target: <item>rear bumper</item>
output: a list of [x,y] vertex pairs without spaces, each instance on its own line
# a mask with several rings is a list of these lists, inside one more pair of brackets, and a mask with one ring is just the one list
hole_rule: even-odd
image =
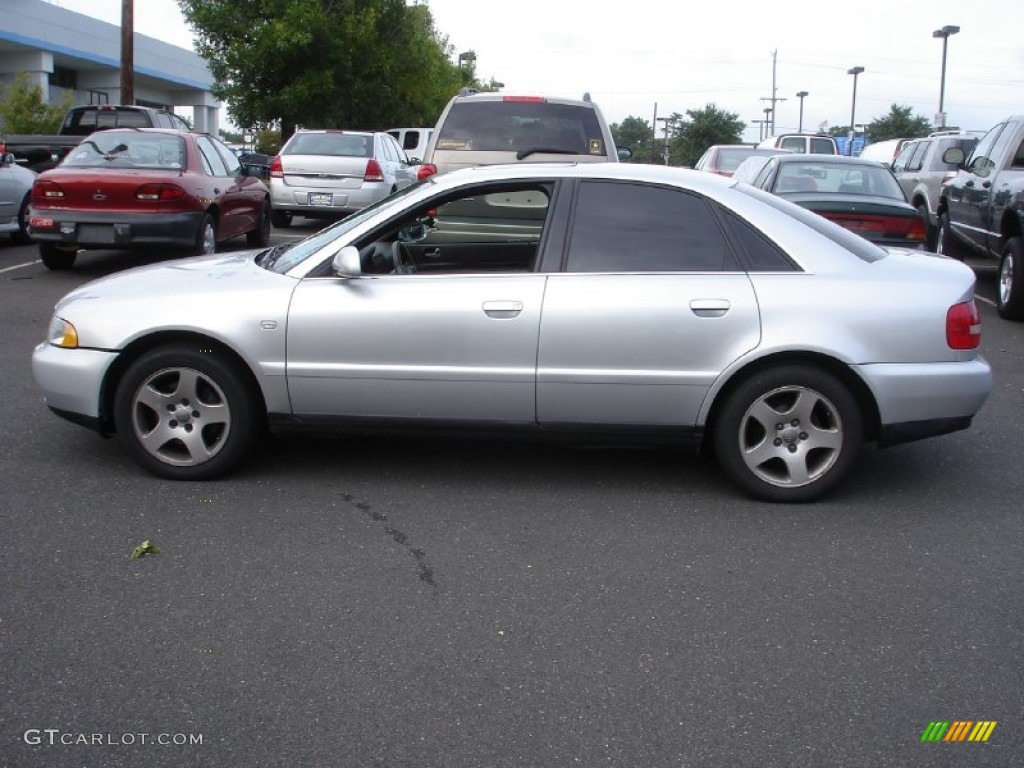
[[183,247],[192,246],[196,241],[199,225],[203,215],[202,211],[155,213],[90,212],[36,210],[32,209],[29,217],[38,216],[54,220],[52,227],[42,228],[30,226],[30,235],[35,241],[86,248],[127,248],[153,245]]
[[886,445],[911,441],[967,428],[988,397],[992,387],[991,367],[982,357],[960,362],[917,364],[874,364],[854,367],[873,392],[878,407],[880,419],[879,444]]
[[[271,203],[274,210],[309,217],[336,217],[350,214],[382,199],[390,193],[390,187],[384,183],[364,183],[358,188],[345,189],[317,188],[285,185],[278,180],[271,180]],[[330,195],[330,204],[316,205],[309,205],[310,195]]]

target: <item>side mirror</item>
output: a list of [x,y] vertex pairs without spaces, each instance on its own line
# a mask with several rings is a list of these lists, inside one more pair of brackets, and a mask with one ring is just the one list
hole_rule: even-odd
[[628,161],[632,155],[631,149],[627,147],[623,146],[617,146],[617,153],[619,161],[622,162]]
[[958,168],[963,167],[966,157],[964,150],[959,147],[950,147],[943,152],[942,158],[945,163],[957,166]]
[[337,275],[348,278],[356,278],[361,276],[361,263],[359,251],[355,246],[345,246],[334,257],[332,263],[332,268]]

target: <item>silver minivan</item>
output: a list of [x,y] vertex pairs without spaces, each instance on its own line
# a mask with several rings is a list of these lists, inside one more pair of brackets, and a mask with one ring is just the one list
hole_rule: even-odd
[[630,149],[616,147],[610,130],[600,110],[587,93],[581,100],[536,96],[516,96],[497,92],[479,93],[470,89],[465,89],[452,98],[440,116],[418,172],[418,179],[464,167],[525,162],[565,161],[572,162],[613,162],[630,158]]

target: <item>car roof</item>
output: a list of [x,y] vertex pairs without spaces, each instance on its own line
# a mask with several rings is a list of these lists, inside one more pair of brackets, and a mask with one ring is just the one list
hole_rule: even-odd
[[540,101],[551,103],[584,106],[594,108],[595,104],[590,98],[589,93],[585,93],[581,99],[577,99],[555,96],[544,96],[536,94],[512,94],[504,92],[486,92],[482,93],[460,94],[452,98],[456,102],[514,101]]
[[773,160],[780,163],[808,163],[812,162],[839,165],[857,165],[879,167],[878,161],[864,158],[839,155],[805,153],[795,154],[791,153],[774,156]]
[[671,166],[609,162],[580,163],[555,161],[550,162],[483,165],[454,170],[431,178],[439,184],[457,185],[474,179],[485,182],[519,179],[571,178],[621,180],[632,180],[659,183],[683,183],[690,189],[709,192],[735,186],[735,182],[728,178],[695,170]]

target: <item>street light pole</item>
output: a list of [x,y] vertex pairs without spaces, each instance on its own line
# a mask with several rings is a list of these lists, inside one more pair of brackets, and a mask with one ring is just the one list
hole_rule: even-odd
[[961,27],[953,25],[946,25],[940,29],[933,31],[933,38],[942,38],[943,42],[941,69],[940,89],[939,108],[935,122],[937,128],[944,128],[946,124],[946,118],[944,110],[944,96],[946,69],[948,37],[952,35],[959,33]]
[[803,111],[803,99],[810,94],[806,91],[801,91],[796,93],[796,96],[800,99],[799,114],[799,118],[798,133],[802,133]]
[[850,69],[846,73],[853,76],[853,85],[850,127],[849,138],[848,155],[853,157],[853,144],[855,136],[855,110],[856,104],[857,82],[858,75],[865,71],[864,67],[860,66],[856,66]]

